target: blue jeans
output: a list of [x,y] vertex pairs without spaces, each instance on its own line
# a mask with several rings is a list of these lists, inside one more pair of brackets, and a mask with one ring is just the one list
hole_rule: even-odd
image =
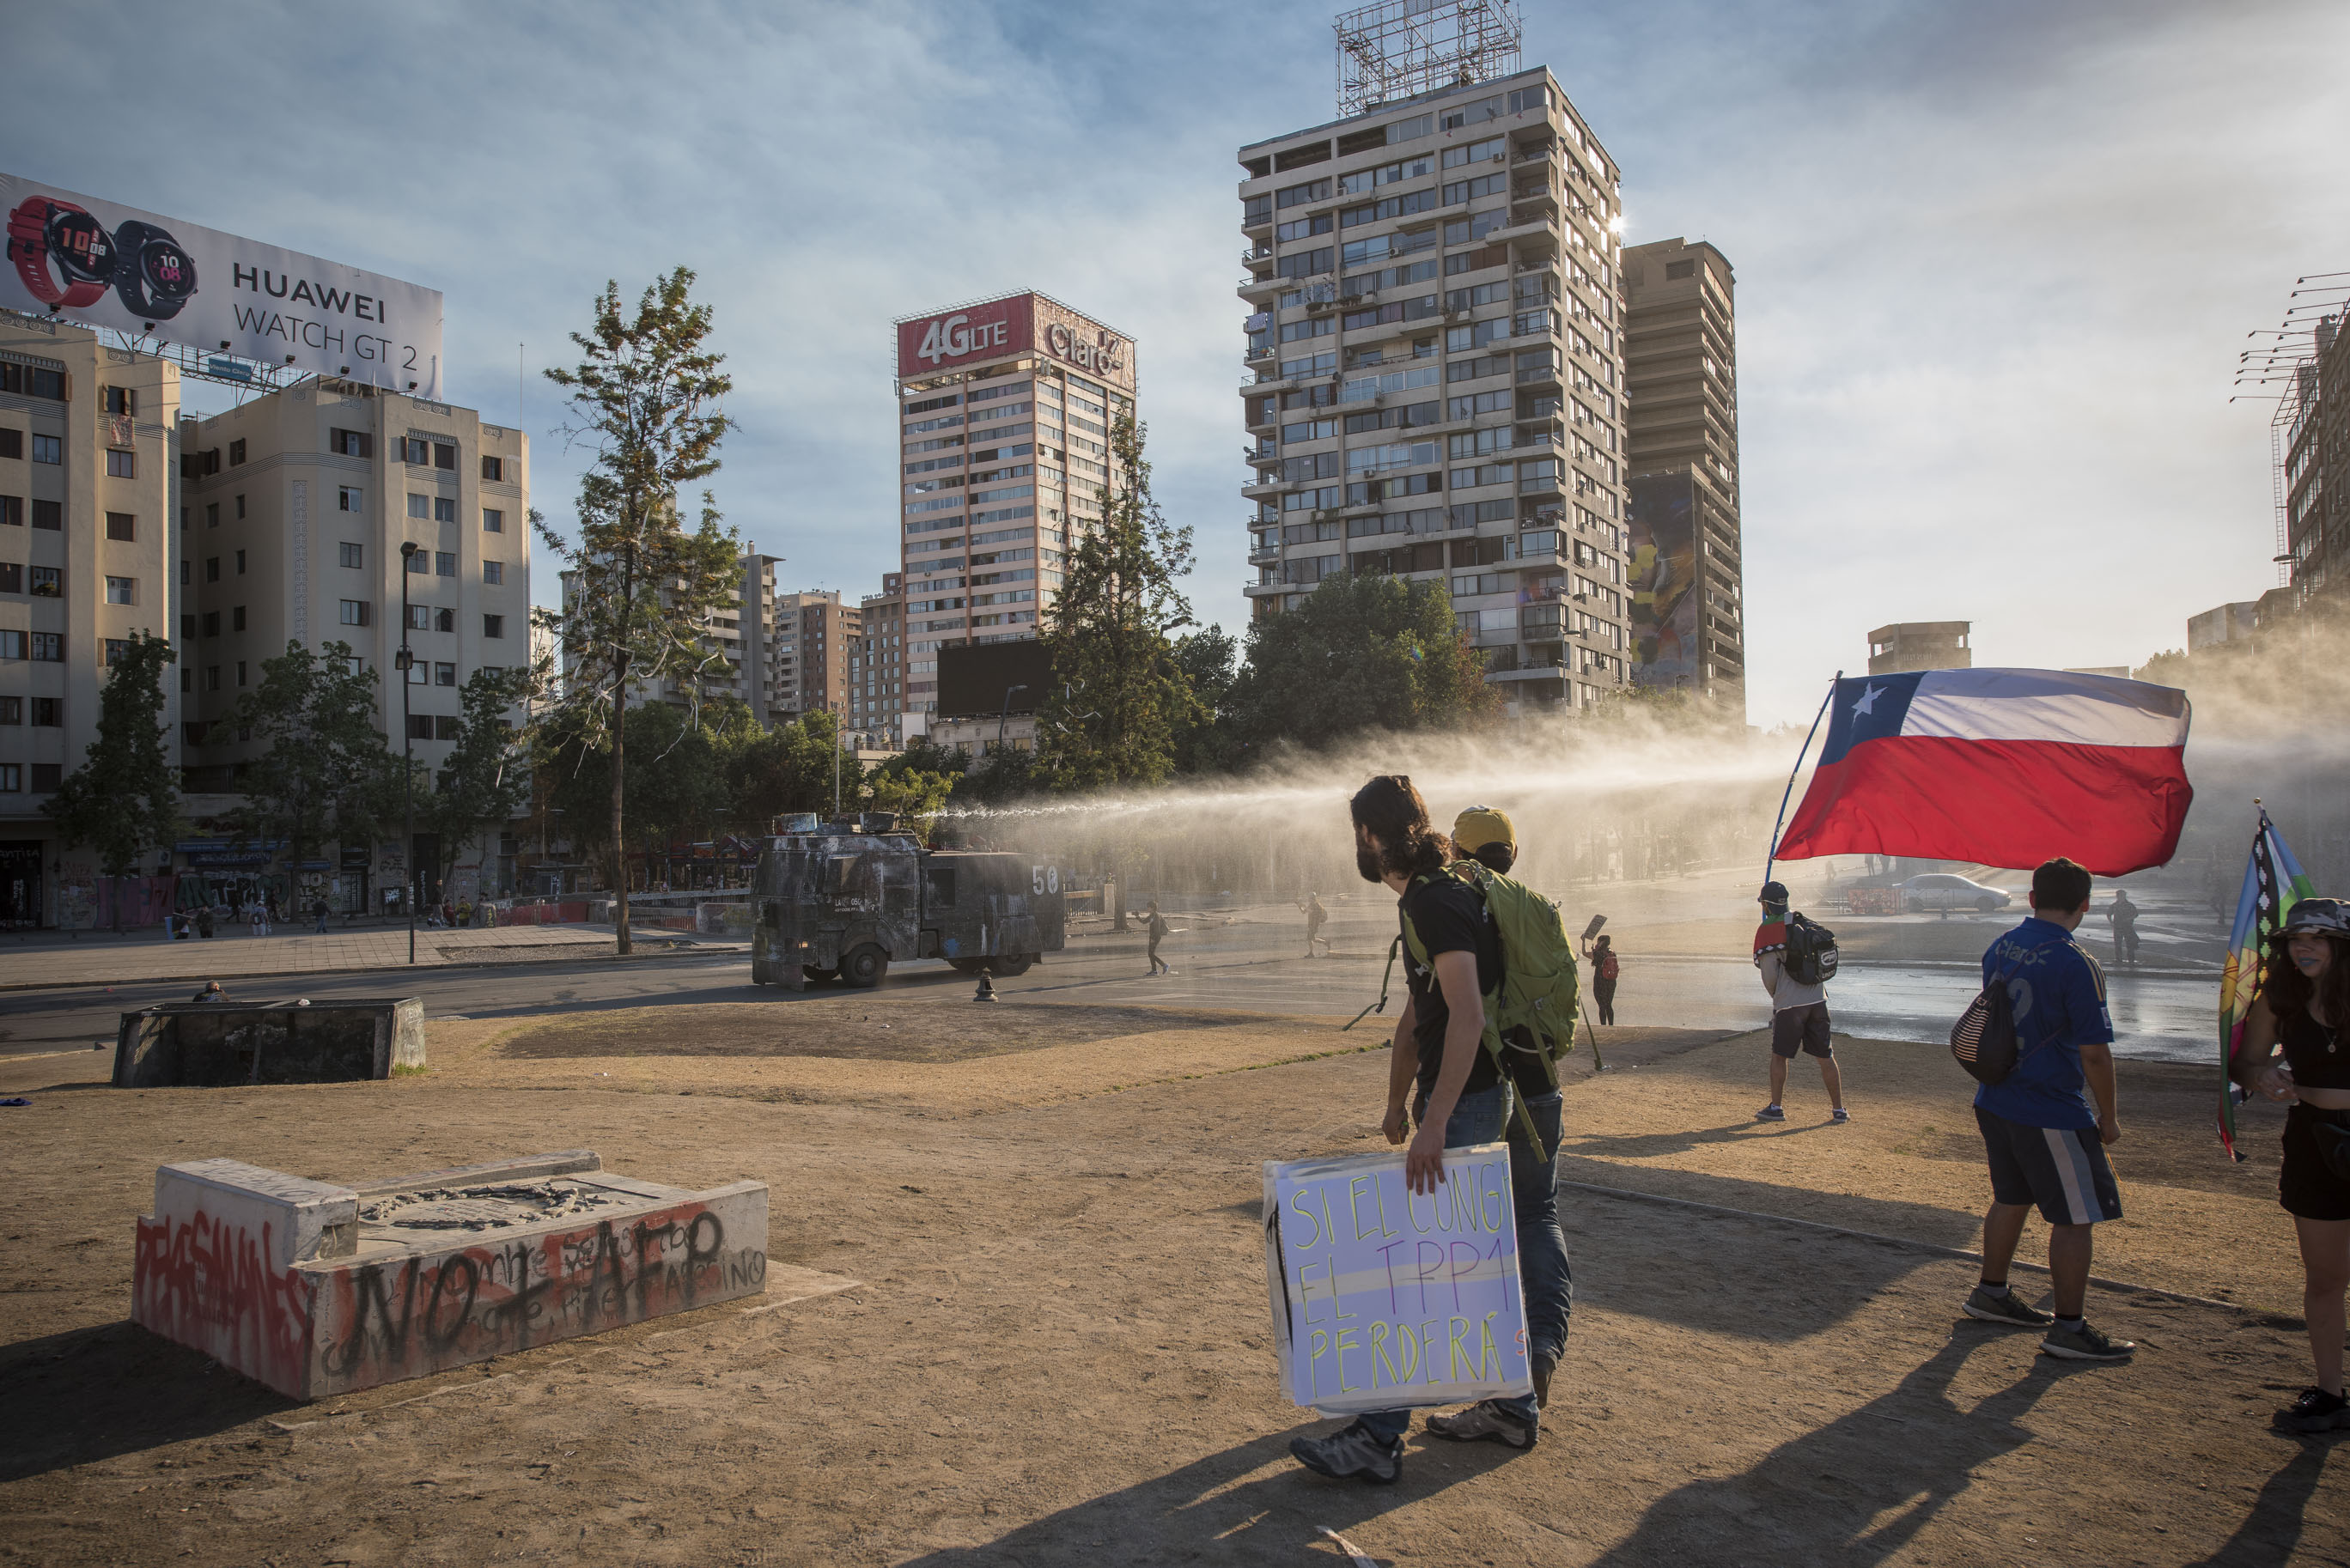
[[[1517,1250],[1523,1282],[1530,1358],[1563,1359],[1571,1313],[1572,1282],[1568,1251],[1557,1216],[1555,1157],[1561,1136],[1563,1094],[1555,1090],[1524,1102],[1549,1156],[1528,1144],[1514,1115],[1510,1117],[1509,1136]],[[1540,1412],[1534,1395],[1495,1402],[1537,1426]]]
[[[1511,1087],[1505,1080],[1480,1091],[1461,1096],[1444,1128],[1447,1149],[1501,1141],[1512,1110]],[[1409,1428],[1413,1409],[1406,1407],[1364,1413],[1357,1418],[1372,1435],[1390,1444],[1399,1440]]]

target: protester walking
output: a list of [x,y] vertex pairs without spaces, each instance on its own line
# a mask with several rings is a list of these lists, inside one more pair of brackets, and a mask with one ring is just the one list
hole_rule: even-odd
[[2139,908],[2129,899],[2125,889],[2116,889],[2115,898],[2106,912],[2112,933],[2116,962],[2134,968],[2137,961],[2139,942],[2137,928]]
[[[1426,1424],[1431,1434],[1460,1441],[1491,1440],[1517,1449],[1534,1446],[1556,1366],[1563,1358],[1573,1306],[1570,1255],[1558,1218],[1556,1158],[1562,1137],[1563,1092],[1547,1073],[1532,1038],[1505,1037],[1504,1044],[1521,1047],[1508,1054],[1510,1085],[1530,1116],[1539,1143],[1529,1138],[1518,1116],[1509,1117],[1508,1131],[1514,1227],[1527,1327],[1533,1397],[1486,1399],[1454,1416],[1431,1416]],[[1460,815],[1452,829],[1455,850],[1505,876],[1518,855],[1513,825],[1506,814],[1480,805]],[[1484,910],[1486,926],[1493,925],[1490,910]]]
[[315,898],[312,907],[312,911],[316,923],[317,934],[327,934],[330,911],[328,904],[322,894]]
[[1770,1102],[1755,1115],[1758,1121],[1784,1122],[1783,1100],[1789,1064],[1799,1050],[1816,1058],[1830,1102],[1832,1122],[1842,1124],[1851,1120],[1843,1101],[1840,1066],[1834,1055],[1824,979],[1804,975],[1801,961],[1791,964],[1790,940],[1791,924],[1803,919],[1790,914],[1788,891],[1783,883],[1766,881],[1757,898],[1763,916],[1755,938],[1753,960],[1773,1005]]
[[1308,959],[1315,956],[1317,943],[1326,950],[1332,946],[1328,941],[1318,936],[1328,917],[1328,911],[1318,898],[1318,891],[1310,891],[1308,899],[1304,907],[1307,928]]
[[[1417,1132],[1409,1134],[1404,1179],[1409,1191],[1434,1195],[1442,1179],[1445,1149],[1498,1141],[1510,1119],[1510,1087],[1483,1043],[1485,994],[1499,986],[1503,971],[1502,944],[1476,888],[1441,873],[1452,847],[1430,820],[1424,802],[1407,775],[1374,776],[1350,800],[1358,870],[1366,881],[1385,885],[1399,897],[1399,919],[1418,940],[1406,944],[1408,994],[1394,1032],[1383,1132],[1391,1144],[1406,1144],[1415,1089],[1422,1106]],[[1292,1456],[1319,1474],[1388,1485],[1399,1479],[1409,1407],[1366,1412],[1332,1436],[1292,1439]]]
[[1614,1026],[1613,1003],[1621,966],[1608,934],[1601,934],[1591,943],[1586,945],[1586,955],[1593,966],[1592,994],[1599,1013],[1599,1023]]
[[1149,973],[1152,978],[1162,972],[1171,975],[1174,971],[1159,955],[1159,943],[1170,929],[1155,899],[1149,904],[1147,911],[1147,931],[1148,951],[1150,967]]
[[[1982,986],[2005,989],[2016,1031],[2016,1063],[2002,1080],[1979,1086],[1973,1105],[1986,1148],[1993,1200],[1984,1219],[1981,1280],[1962,1307],[1974,1319],[2045,1329],[2042,1353],[2062,1359],[2119,1362],[2134,1354],[2135,1344],[2111,1337],[2085,1320],[2085,1290],[2093,1261],[2095,1224],[2121,1218],[2121,1206],[2106,1147],[2121,1138],[2110,1044],[2114,1038],[2101,970],[2073,937],[2091,904],[2092,874],[2067,857],[2054,858],[2037,867],[2032,879],[2032,916],[1993,943],[1982,959]],[[2010,1264],[2033,1205],[2051,1227],[2047,1259],[2053,1281],[2053,1317],[2017,1298],[2008,1281]]]
[[2278,1428],[2304,1434],[2350,1428],[2350,1407],[2344,1386],[2345,1295],[2350,1295],[2350,1050],[2341,1039],[2350,1023],[2350,904],[2332,898],[2303,898],[2293,906],[2268,950],[2262,989],[2247,1016],[2243,1050],[2236,1064],[2241,1080],[2271,1100],[2288,1104],[2279,1186],[2280,1203],[2293,1217],[2304,1272],[2304,1317],[2316,1381],[2273,1417]]

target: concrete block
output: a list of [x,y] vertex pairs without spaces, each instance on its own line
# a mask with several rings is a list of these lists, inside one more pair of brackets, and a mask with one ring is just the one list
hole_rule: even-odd
[[296,1177],[223,1158],[161,1166],[155,1179],[155,1218],[192,1223],[201,1213],[234,1231],[264,1239],[263,1254],[279,1270],[308,1258],[349,1256],[357,1247],[359,1194],[351,1189]]
[[167,1004],[120,1015],[112,1084],[123,1087],[343,1082],[389,1078],[395,1068],[421,1069],[425,1063],[424,1012],[420,998],[358,998],[315,1003],[279,1002]]

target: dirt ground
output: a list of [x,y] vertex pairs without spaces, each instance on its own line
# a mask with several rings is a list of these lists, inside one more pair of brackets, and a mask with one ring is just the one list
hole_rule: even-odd
[[[1565,1203],[1578,1304],[1541,1445],[1525,1455],[1414,1438],[1399,1487],[1325,1482],[1288,1461],[1287,1437],[1329,1428],[1278,1395],[1260,1261],[1258,1161],[1375,1148],[1385,1052],[1322,1021],[962,1001],[961,992],[829,998],[777,1021],[754,1006],[646,1006],[554,1023],[436,1023],[428,1074],[391,1084],[115,1092],[98,1053],[0,1063],[1,1116],[0,1563],[1049,1564],[1336,1563],[1329,1525],[1381,1564],[2015,1563],[2054,1555],[2115,1564],[2350,1561],[2345,1449],[2270,1432],[2266,1416],[2308,1378],[2289,1227],[2273,1202],[2275,1116],[2256,1111],[2246,1166],[2216,1154],[2203,1074],[2124,1062],[2123,1222],[2100,1228],[2099,1274],[2237,1306],[2108,1288],[2092,1293],[2092,1316],[2146,1346],[2131,1366],[2064,1367],[2033,1355],[2033,1336],[1959,1319],[1970,1263],[1775,1217],[1966,1249],[1984,1195],[1962,1075],[1930,1048],[1840,1040],[1856,1123],[1830,1127],[1811,1064],[1796,1063],[1784,1126],[1754,1125],[1765,1050],[1755,1036],[1612,1030],[1609,1073],[1570,1085],[1565,1160]],[[573,1146],[597,1148],[610,1169],[696,1188],[749,1176],[773,1184],[771,1256],[859,1283],[766,1310],[740,1302],[319,1405],[297,1407],[128,1324],[132,1227],[161,1161],[217,1155],[345,1180]]]

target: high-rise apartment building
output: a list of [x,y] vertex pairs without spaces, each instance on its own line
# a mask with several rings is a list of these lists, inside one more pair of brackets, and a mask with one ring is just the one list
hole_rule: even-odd
[[861,616],[858,607],[843,605],[838,589],[779,595],[775,602],[773,649],[775,701],[773,722],[781,722],[815,711],[844,712],[848,698],[848,659],[861,640]]
[[2342,316],[2324,315],[2312,325],[2311,354],[2293,369],[2277,410],[2277,448],[2282,462],[2280,539],[2297,600],[2321,595],[2338,600],[2350,582],[2350,333],[2344,332]]
[[1921,670],[1971,668],[1970,621],[1922,623],[1895,623],[1872,630],[1868,635],[1869,653],[1867,669],[1870,675]]
[[[49,924],[59,919],[61,889],[91,889],[100,870],[88,851],[64,845],[41,810],[64,776],[82,765],[96,732],[99,691],[114,650],[136,630],[170,638],[186,590],[174,574],[179,386],[177,368],[160,359],[108,347],[89,329],[0,310],[0,926]],[[166,718],[177,736],[179,693],[166,683]]]
[[852,644],[848,662],[847,729],[855,734],[859,750],[898,750],[905,744],[903,724],[905,669],[903,576],[899,573],[884,574],[881,592],[863,597],[859,608],[859,635]]
[[1034,291],[901,319],[897,324],[907,731],[915,733],[936,703],[936,650],[942,646],[1035,638],[1043,598],[1059,586],[1070,532],[1101,517],[1105,494],[1118,481],[1109,441],[1112,426],[1135,413],[1135,340]]
[[1331,574],[1396,573],[1447,582],[1458,620],[1516,713],[1586,706],[1628,681],[1632,645],[1625,512],[1623,376],[1617,279],[1621,173],[1545,68],[1537,67],[1378,101],[1343,119],[1241,148],[1247,373],[1240,389],[1254,479],[1246,486],[1256,579],[1244,588],[1259,616],[1291,607]]
[[187,601],[179,619],[184,763],[191,787],[227,790],[261,745],[233,722],[236,701],[261,679],[261,665],[294,642],[317,651],[338,642],[379,678],[380,722],[395,749],[402,744],[403,717],[396,656],[402,645],[404,542],[420,547],[406,558],[406,643],[413,657],[406,697],[406,737],[419,763],[437,769],[456,737],[463,712],[460,690],[477,670],[521,667],[530,659],[527,438],[519,431],[483,421],[476,411],[335,379],[311,379],[182,429],[182,542],[178,562]]
[[[685,708],[721,698],[741,701],[763,727],[776,720],[789,706],[786,693],[779,693],[776,670],[775,570],[784,558],[761,554],[753,543],[740,559],[741,576],[730,591],[729,601],[704,612],[699,642],[703,661],[696,670],[629,682],[632,702],[660,701]],[[559,575],[563,603],[570,607],[577,591],[578,573],[567,570]],[[574,653],[564,648],[562,677],[568,680]]]
[[1624,352],[1636,681],[1642,685],[1700,691],[1744,716],[1743,604],[1733,275],[1727,259],[1711,244],[1674,238],[1623,250]]

